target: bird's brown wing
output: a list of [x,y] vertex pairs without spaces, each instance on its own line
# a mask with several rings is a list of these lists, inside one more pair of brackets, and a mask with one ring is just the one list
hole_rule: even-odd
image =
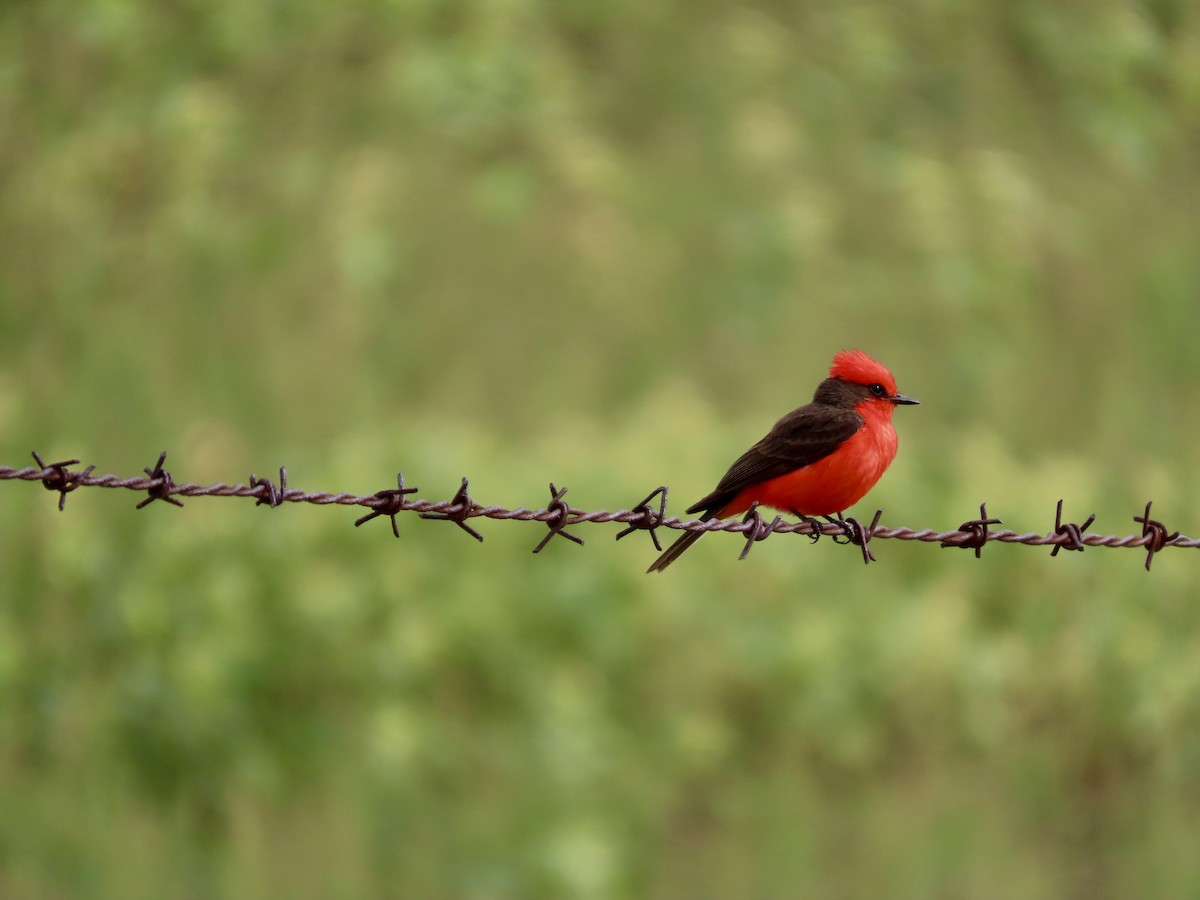
[[766,435],[734,462],[713,491],[687,509],[688,514],[700,512],[715,513],[727,504],[743,489],[775,478],[816,462],[833,452],[864,425],[862,417],[851,409],[841,409],[825,404],[812,403],[795,410],[780,419]]

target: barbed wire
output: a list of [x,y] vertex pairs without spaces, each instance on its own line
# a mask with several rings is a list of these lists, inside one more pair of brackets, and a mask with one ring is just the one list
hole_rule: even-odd
[[421,519],[451,521],[479,542],[485,539],[467,520],[475,518],[542,522],[548,530],[532,550],[537,554],[556,536],[582,545],[585,541],[567,529],[586,524],[617,523],[627,526],[615,536],[618,540],[636,531],[648,531],[655,547],[662,551],[656,529],[742,533],[746,543],[738,559],[744,559],[754,544],[774,534],[798,533],[815,541],[824,536],[860,547],[865,564],[875,560],[869,544],[877,538],[939,544],[943,548],[973,549],[978,559],[984,546],[991,542],[1052,547],[1051,556],[1063,549],[1081,551],[1086,547],[1141,548],[1146,550],[1145,567],[1149,572],[1155,554],[1168,547],[1200,548],[1200,540],[1172,532],[1150,515],[1152,502],[1133,520],[1143,526],[1141,535],[1108,535],[1086,532],[1096,518],[1092,514],[1081,524],[1063,520],[1063,500],[1058,500],[1053,531],[1044,534],[991,529],[1002,521],[988,516],[985,503],[980,505],[980,516],[963,522],[958,529],[944,531],[881,526],[882,510],[877,510],[869,525],[854,518],[788,521],[779,515],[768,521],[755,505],[739,519],[683,519],[666,515],[668,489],[662,485],[630,509],[589,511],[570,506],[564,499],[568,489],[550,482],[550,499],[543,509],[488,507],[471,499],[467,477],[450,500],[409,499],[419,488],[405,485],[402,471],[396,475],[397,486],[366,495],[303,491],[288,487],[286,468],[280,467],[278,483],[251,475],[249,484],[179,484],[165,468],[166,451],[141,476],[93,475],[94,466],[73,470],[81,461],[76,459],[45,463],[36,451],[31,455],[38,466],[21,468],[0,466],[0,480],[40,481],[46,489],[59,493],[58,508],[63,511],[68,494],[82,487],[124,489],[148,494],[135,507],[140,510],[157,500],[184,507],[180,497],[239,497],[256,499],[256,504],[277,507],[285,503],[366,507],[370,511],[353,522],[356,528],[378,517],[388,517],[395,537],[400,537],[397,515],[414,511]]

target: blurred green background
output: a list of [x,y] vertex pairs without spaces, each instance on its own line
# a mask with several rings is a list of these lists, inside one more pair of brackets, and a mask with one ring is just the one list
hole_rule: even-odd
[[[857,513],[885,508],[885,524],[952,529],[986,502],[1009,528],[1047,531],[1060,496],[1070,518],[1124,535],[1147,498],[1170,527],[1197,534],[1200,281],[1200,8],[1183,0],[783,3],[373,0],[348,4],[15,0],[0,7],[0,463],[79,456],[102,472],[135,475],[164,448],[177,481],[235,482],[288,465],[291,487],[365,493],[390,486],[399,468],[427,499],[449,498],[466,474],[478,502],[539,507],[552,479],[582,508],[627,507],[665,481],[678,514],[782,413],[808,400],[835,350],[858,346],[886,361],[921,407],[899,410],[900,457]],[[199,499],[135,512],[132,493],[76,492],[62,515],[36,483],[0,484],[0,895],[13,898],[370,897],[1200,897],[1200,557],[1168,550],[1146,574],[1140,550],[1068,552],[994,545],[982,556],[885,541],[868,569],[855,549],[776,536],[738,563],[739,538],[711,535],[664,576],[645,577],[650,541],[595,525],[533,557],[539,526],[482,521],[482,546],[442,522],[350,525],[361,511]]]

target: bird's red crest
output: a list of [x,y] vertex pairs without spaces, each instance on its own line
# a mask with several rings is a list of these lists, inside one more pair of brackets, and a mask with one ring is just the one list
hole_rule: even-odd
[[881,384],[891,395],[896,393],[895,379],[889,369],[860,350],[842,350],[835,355],[829,372],[829,376],[860,385]]

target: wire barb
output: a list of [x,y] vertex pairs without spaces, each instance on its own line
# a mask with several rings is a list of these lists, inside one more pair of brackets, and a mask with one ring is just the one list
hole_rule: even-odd
[[256,492],[259,488],[264,488],[264,495],[257,500],[256,506],[266,505],[273,509],[279,506],[284,502],[286,491],[286,467],[281,466],[279,472],[279,483],[278,488],[270,479],[259,479],[253,473],[250,477],[250,488]]
[[580,545],[584,544],[584,540],[566,531],[566,526],[575,523],[570,520],[571,512],[570,508],[562,499],[567,492],[567,488],[557,489],[553,482],[549,486],[552,498],[547,507],[547,513],[552,514],[544,520],[549,530],[533,550],[534,555],[540,553],[554,536],[558,535]]
[[41,478],[44,488],[51,491],[56,491],[60,493],[58,508],[60,512],[64,510],[65,506],[66,495],[80,486],[80,481],[87,478],[94,469],[95,465],[90,465],[81,473],[71,473],[67,467],[78,464],[81,460],[73,459],[51,463],[44,463],[37,451],[32,451],[32,456],[41,470]]
[[144,472],[152,480],[146,489],[149,496],[135,506],[139,511],[156,500],[162,500],[181,508],[185,505],[176,498],[170,495],[175,485],[170,472],[162,469],[167,455],[167,451],[162,451],[153,468],[144,468]]
[[1148,539],[1145,548],[1147,552],[1145,563],[1145,570],[1149,572],[1155,554],[1163,549],[1163,547],[1178,539],[1181,534],[1177,531],[1169,534],[1163,522],[1150,518],[1152,501],[1147,501],[1143,515],[1133,517],[1134,521],[1143,525],[1142,537]]
[[444,520],[453,521],[460,528],[480,542],[484,540],[483,536],[477,531],[467,524],[465,520],[474,513],[476,505],[471,499],[468,493],[468,478],[464,476],[460,487],[452,499],[451,506],[440,512],[422,512],[418,515],[423,519]]
[[869,546],[870,541],[883,513],[883,509],[877,509],[870,526],[865,528],[857,518],[846,518],[842,519],[844,534],[849,542],[860,547],[865,565],[876,560]]
[[[666,510],[668,490],[666,486],[659,486],[629,512],[640,517],[631,520],[627,527],[617,534],[615,539],[619,540],[637,530],[648,530],[653,543],[657,551],[661,553],[663,549],[657,536],[656,530],[662,523],[666,515]],[[660,497],[659,507],[657,511],[650,508],[649,504],[656,496]]]
[[409,508],[404,496],[417,492],[420,488],[414,487],[405,487],[403,472],[399,471],[397,475],[397,488],[378,491],[371,497],[375,501],[372,511],[356,520],[354,526],[358,527],[379,516],[389,516],[394,536],[399,539],[399,534],[396,518],[397,514]]
[[1095,514],[1091,514],[1082,526],[1070,522],[1066,523],[1061,522],[1062,514],[1063,500],[1059,499],[1056,509],[1056,517],[1054,535],[1067,535],[1068,541],[1061,543],[1056,543],[1051,553],[1052,556],[1056,556],[1060,549],[1083,551],[1085,547],[1083,533],[1095,520]]
[[743,525],[750,526],[745,530],[746,538],[746,543],[738,558],[740,562],[745,559],[754,544],[769,537],[782,522],[782,516],[777,515],[769,524],[765,522],[758,510],[759,505],[758,501],[754,501],[742,520]]
[[968,532],[969,536],[961,540],[945,540],[941,542],[941,548],[955,548],[974,549],[976,558],[981,558],[981,550],[989,539],[989,526],[995,524],[1003,524],[999,518],[988,518],[986,510],[986,503],[980,503],[980,518],[963,522],[958,529],[963,532]]

